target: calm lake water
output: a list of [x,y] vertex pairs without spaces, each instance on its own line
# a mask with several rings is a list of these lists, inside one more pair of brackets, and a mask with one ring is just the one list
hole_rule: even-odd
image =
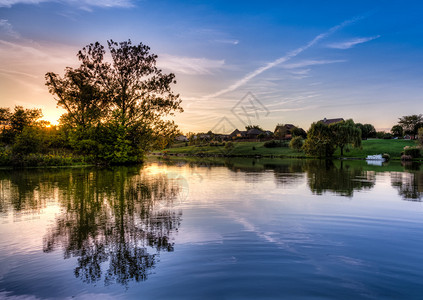
[[418,165],[403,166],[399,163],[377,166],[367,165],[365,161],[250,160],[240,159],[224,161],[183,162],[149,162],[142,166],[105,169],[0,170],[0,299],[306,299],[423,299],[423,173]]

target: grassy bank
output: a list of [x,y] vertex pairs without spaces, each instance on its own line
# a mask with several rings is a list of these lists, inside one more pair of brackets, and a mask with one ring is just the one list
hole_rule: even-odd
[[[269,156],[299,158],[306,157],[305,153],[301,151],[299,152],[286,147],[267,148],[263,146],[265,142],[234,142],[232,148],[228,148],[224,146],[187,146],[165,149],[159,153],[178,154],[192,156],[198,155],[213,156],[256,156],[271,157]],[[362,141],[362,149],[357,149],[351,148],[346,151],[344,149],[344,157],[355,158],[364,158],[369,155],[388,153],[392,159],[399,159],[405,146],[415,146],[417,142],[409,140],[393,140],[374,139],[372,140],[366,140]],[[340,153],[338,149],[335,153],[335,157],[340,157]]]
[[233,142],[233,147],[228,148],[222,145],[220,146],[191,146],[172,148],[161,151],[161,153],[177,154],[192,155],[209,155],[226,156],[224,155],[233,156],[275,156],[298,157],[304,156],[303,152],[294,151],[288,147],[267,148],[263,146],[264,142]]
[[89,165],[90,162],[84,157],[70,154],[39,154],[17,155],[13,155],[6,153],[0,153],[0,167],[13,167],[17,168],[38,167],[47,167],[68,166],[72,166]]
[[[368,155],[388,153],[392,159],[400,159],[402,151],[406,145],[411,147],[417,145],[416,141],[409,140],[383,139],[371,139],[362,141],[362,148],[358,149],[350,148],[348,152],[344,151],[344,157],[357,157],[364,158]],[[339,157],[340,153],[339,149],[335,152],[335,156]]]

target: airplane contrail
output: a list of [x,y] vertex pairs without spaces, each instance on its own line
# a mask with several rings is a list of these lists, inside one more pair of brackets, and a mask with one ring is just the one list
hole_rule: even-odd
[[323,33],[318,35],[309,42],[303,46],[291,51],[284,56],[277,59],[255,70],[233,84],[226,88],[212,94],[202,97],[203,98],[214,98],[235,90],[249,81],[259,75],[265,71],[270,69],[295,57],[306,50],[314,45],[321,40],[329,36],[338,30],[363,18],[363,16],[359,16],[349,20],[347,20],[331,28],[327,31]]

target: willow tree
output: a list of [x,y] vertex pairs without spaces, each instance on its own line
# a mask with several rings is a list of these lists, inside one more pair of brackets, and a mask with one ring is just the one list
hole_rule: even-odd
[[314,156],[323,157],[328,157],[332,156],[338,146],[340,148],[341,156],[343,156],[343,151],[346,145],[350,144],[354,147],[361,147],[361,130],[357,128],[352,119],[328,125],[327,125],[322,122],[313,123],[307,133],[307,138],[303,147],[306,153]]
[[333,137],[333,133],[329,127],[329,126],[322,122],[318,122],[312,124],[307,134],[307,138],[304,143],[303,148],[306,153],[310,155],[321,157],[328,157],[332,156],[335,150],[336,146]]
[[343,157],[343,151],[346,145],[352,144],[351,145],[356,148],[361,146],[361,138],[362,134],[360,129],[355,124],[352,119],[347,120],[328,125],[333,133],[334,142],[336,146],[340,148],[340,153]]
[[94,138],[96,143],[95,150],[97,157],[103,160],[118,163],[122,163],[141,159],[145,151],[158,144],[157,140],[174,135],[177,131],[177,127],[173,121],[168,119],[176,112],[182,112],[181,101],[178,94],[173,93],[171,86],[176,83],[174,73],[166,74],[156,67],[157,55],[151,54],[148,46],[142,44],[134,45],[130,40],[118,43],[111,40],[107,42],[111,58],[109,63],[105,58],[106,51],[104,46],[97,42],[88,45],[78,52],[77,56],[81,63],[77,69],[67,68],[63,78],[53,73],[46,73],[47,84],[50,92],[57,96],[57,104],[66,109],[68,119],[74,121],[74,127],[81,126],[96,127]]

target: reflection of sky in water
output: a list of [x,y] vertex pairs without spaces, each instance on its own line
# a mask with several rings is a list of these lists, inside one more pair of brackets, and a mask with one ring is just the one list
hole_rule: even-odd
[[[16,213],[10,208],[0,221],[0,298],[15,295],[25,295],[40,298],[101,297],[105,299],[137,298],[141,295],[148,299],[180,299],[217,298],[240,299],[276,298],[375,299],[418,299],[423,292],[420,280],[423,276],[421,249],[423,245],[423,207],[421,202],[405,201],[411,196],[421,195],[421,173],[397,172],[363,170],[364,161],[359,170],[355,167],[326,166],[328,172],[321,172],[314,166],[306,166],[303,173],[297,167],[275,166],[260,170],[244,169],[235,165],[202,166],[185,164],[171,165],[152,163],[144,167],[145,179],[166,176],[167,180],[180,186],[177,197],[172,201],[157,202],[157,209],[182,211],[180,225],[174,235],[174,251],[160,253],[158,261],[148,279],[142,283],[130,282],[126,288],[116,284],[106,287],[100,282],[95,285],[86,284],[76,278],[73,273],[78,257],[63,259],[61,248],[49,253],[42,253],[43,241],[47,229],[62,213],[65,208],[56,203],[54,197],[39,209]],[[337,176],[336,180],[327,180],[325,176]]]

